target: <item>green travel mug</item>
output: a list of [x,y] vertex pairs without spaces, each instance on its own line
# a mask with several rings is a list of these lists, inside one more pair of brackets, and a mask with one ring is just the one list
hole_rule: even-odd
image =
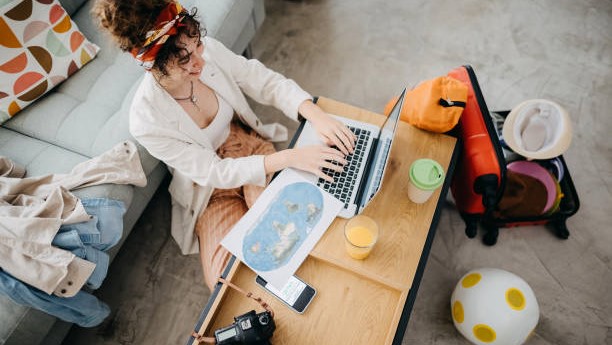
[[416,160],[411,164],[409,178],[408,193],[410,200],[416,203],[425,203],[437,188],[441,186],[444,180],[445,176],[444,170],[440,164],[434,160],[425,158]]

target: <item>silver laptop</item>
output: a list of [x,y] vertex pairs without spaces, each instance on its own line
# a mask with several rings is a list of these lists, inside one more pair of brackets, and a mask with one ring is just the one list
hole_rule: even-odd
[[[406,90],[404,89],[388,117],[381,128],[369,123],[354,120],[333,115],[339,120],[347,125],[356,135],[355,152],[346,157],[347,162],[342,172],[337,172],[323,168],[323,172],[333,177],[333,183],[318,178],[313,174],[304,174],[309,179],[344,203],[344,208],[340,211],[339,217],[348,218],[360,213],[374,196],[380,188],[385,171],[404,100]],[[323,143],[310,123],[306,121],[298,135],[294,147],[299,147]]]

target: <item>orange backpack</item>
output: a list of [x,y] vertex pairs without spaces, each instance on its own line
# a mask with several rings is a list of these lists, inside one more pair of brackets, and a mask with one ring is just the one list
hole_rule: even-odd
[[[422,82],[413,89],[407,92],[403,108],[401,112],[401,120],[405,121],[419,128],[433,132],[442,133],[449,131],[457,124],[466,104],[468,92],[468,87],[460,81],[448,76],[442,76]],[[396,97],[389,102],[385,108],[385,114],[389,114],[398,97]]]

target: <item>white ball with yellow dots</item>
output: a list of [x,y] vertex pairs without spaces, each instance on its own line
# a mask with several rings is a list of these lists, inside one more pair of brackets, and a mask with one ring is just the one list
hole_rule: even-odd
[[459,332],[472,343],[479,345],[483,344],[516,345],[523,344],[532,333],[539,321],[539,308],[533,291],[523,279],[512,273],[500,269],[488,268],[479,268],[471,271],[464,275],[458,283],[451,297],[451,309],[453,321]]

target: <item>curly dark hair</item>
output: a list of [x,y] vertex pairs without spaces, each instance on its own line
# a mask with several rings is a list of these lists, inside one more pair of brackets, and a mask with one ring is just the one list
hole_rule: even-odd
[[[128,52],[142,47],[146,39],[146,32],[153,28],[157,18],[161,12],[173,0],[134,0],[130,1],[120,0],[96,0],[91,12],[94,17],[98,19],[100,26],[108,32],[121,50]],[[178,27],[178,34],[170,37],[163,45],[157,55],[153,66],[165,75],[169,74],[166,67],[171,58],[177,58],[180,65],[189,62],[189,52],[179,43],[179,39],[182,34],[192,38],[200,37],[205,30],[197,18],[197,9],[193,8],[182,20],[182,26]]]

